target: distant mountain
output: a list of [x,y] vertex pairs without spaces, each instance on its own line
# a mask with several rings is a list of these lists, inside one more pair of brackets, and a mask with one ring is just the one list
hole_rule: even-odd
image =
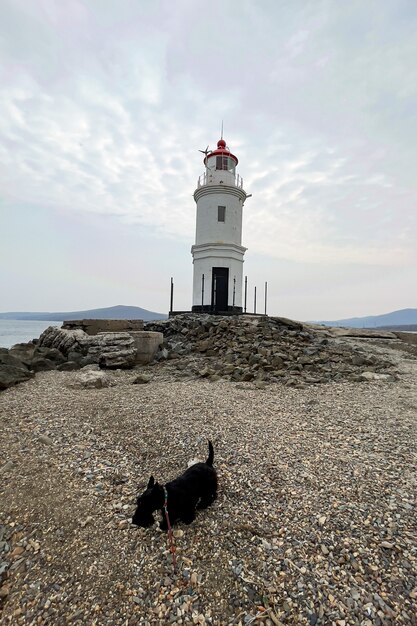
[[54,321],[76,320],[85,319],[108,319],[127,320],[141,319],[145,321],[167,319],[167,315],[147,310],[139,307],[118,305],[113,307],[71,312],[12,312],[0,313],[0,319],[17,320]]
[[400,326],[408,326],[417,324],[417,309],[413,309],[409,308],[400,310],[385,314],[373,316],[359,317],[338,320],[328,321],[320,321],[318,323],[328,326],[362,328],[372,328]]

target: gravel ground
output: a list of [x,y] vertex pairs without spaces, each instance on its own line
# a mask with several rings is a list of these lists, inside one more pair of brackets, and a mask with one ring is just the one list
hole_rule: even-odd
[[[234,624],[363,626],[417,624],[417,550],[416,501],[417,359],[382,346],[379,350],[397,363],[398,382],[337,382],[295,390],[276,383],[259,390],[251,383],[178,379],[170,365],[143,368],[151,377],[149,384],[131,384],[138,372],[112,372],[114,386],[101,389],[77,389],[78,372],[47,372],[0,395],[0,623],[41,625]],[[174,574],[166,537],[158,528],[140,529],[130,525],[137,493],[143,489],[151,473],[162,482],[179,474],[193,457],[207,458],[207,438],[213,441],[220,486],[218,500],[189,526],[177,525],[175,533],[179,568]]]

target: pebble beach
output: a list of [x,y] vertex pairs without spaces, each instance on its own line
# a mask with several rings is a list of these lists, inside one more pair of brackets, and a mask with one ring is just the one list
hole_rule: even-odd
[[[189,625],[193,624],[234,625],[376,626],[417,624],[417,361],[415,355],[386,347],[374,348],[394,363],[399,378],[394,381],[338,381],[297,389],[274,382],[259,389],[251,382],[181,378],[173,363],[142,367],[149,383],[132,384],[138,372],[118,371],[107,373],[112,385],[99,390],[78,387],[79,372],[47,371],[0,394],[0,624],[19,625]],[[219,498],[190,525],[175,526],[177,568],[174,572],[166,534],[156,526],[144,529],[131,526],[136,497],[145,487],[151,473],[162,483],[181,473],[192,458],[206,459],[208,438],[213,442],[219,481]]]

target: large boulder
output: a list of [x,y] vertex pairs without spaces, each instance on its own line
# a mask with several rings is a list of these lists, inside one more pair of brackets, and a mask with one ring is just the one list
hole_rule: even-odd
[[0,348],[0,389],[5,389],[18,383],[23,382],[31,378],[35,374],[29,370],[27,366],[14,356],[9,354],[8,350],[4,348]]
[[56,363],[49,359],[42,356],[35,356],[30,365],[30,367],[34,372],[47,371],[56,369]]
[[60,350],[54,347],[41,346],[30,342],[26,344],[24,343],[15,344],[9,351],[10,355],[16,358],[30,369],[36,372],[41,371],[53,370],[59,365],[63,364],[67,360]]
[[52,361],[55,365],[59,365],[63,363],[67,360],[66,358],[60,350],[56,348],[40,347],[36,347],[34,355],[35,358],[40,358],[41,357],[48,360]]
[[68,352],[73,349],[78,347],[80,341],[85,337],[87,337],[86,333],[82,330],[78,329],[74,330],[64,330],[61,328],[50,326],[40,336],[38,344],[40,347],[55,348],[59,350],[64,356],[68,356]]
[[29,342],[31,343],[20,343],[16,344],[10,348],[9,353],[12,356],[16,358],[20,361],[27,366],[30,366],[31,361],[34,357],[36,348],[37,348],[36,344]]
[[100,366],[106,368],[129,368],[134,366],[136,362],[136,350],[133,338],[129,333],[123,332],[118,333],[100,333],[94,336],[86,335],[79,341],[81,347],[86,355],[92,362],[99,363]]

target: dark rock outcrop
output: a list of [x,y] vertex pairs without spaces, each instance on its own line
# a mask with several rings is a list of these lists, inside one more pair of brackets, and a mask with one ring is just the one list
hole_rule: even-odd
[[0,348],[0,389],[5,389],[18,383],[23,382],[29,379],[34,375],[22,361],[10,354],[8,350],[4,348]]

